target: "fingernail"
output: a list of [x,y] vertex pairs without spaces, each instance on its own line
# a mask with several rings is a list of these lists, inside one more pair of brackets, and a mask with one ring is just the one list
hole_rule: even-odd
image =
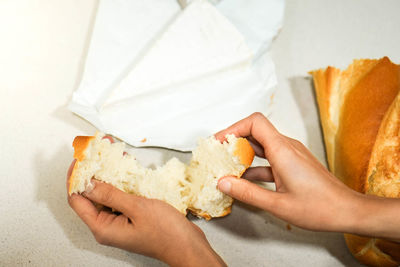
[[92,192],[94,188],[97,183],[97,181],[93,179],[91,179],[91,180],[87,185],[84,192],[86,194]]
[[219,190],[223,192],[224,193],[229,193],[231,189],[232,184],[231,181],[230,182],[228,178],[221,178],[223,179],[219,180],[218,186]]
[[77,197],[77,193],[71,193],[73,194],[67,196],[71,199],[73,199]]

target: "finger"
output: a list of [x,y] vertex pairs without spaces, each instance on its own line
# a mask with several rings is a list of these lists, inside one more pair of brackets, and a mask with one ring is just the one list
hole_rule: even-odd
[[68,202],[71,207],[84,222],[92,229],[95,225],[96,220],[98,213],[98,211],[91,201],[82,196],[78,194],[74,194],[70,195],[68,194],[69,182],[69,178],[71,175],[73,169],[76,162],[76,160],[73,160],[69,168],[67,175],[67,194]]
[[107,183],[100,182],[94,179],[93,178],[91,182],[93,186],[90,191],[86,191],[82,194],[89,199],[95,202],[114,209],[127,215],[128,216],[134,216],[135,210],[137,210],[141,203],[142,203],[142,199],[140,197],[130,194],[124,192]]
[[283,144],[283,139],[279,132],[275,128],[265,116],[260,113],[254,113],[246,118],[234,124],[226,129],[215,134],[216,138],[221,141],[225,140],[225,136],[228,134],[233,134],[238,137],[246,137],[251,136],[261,144],[265,151],[265,152],[269,152],[269,150],[274,150],[274,147],[277,147]]
[[[100,212],[98,219],[99,223],[98,227],[93,233],[99,244],[116,247],[127,250],[132,246],[128,245],[135,241],[136,238],[133,235],[130,218],[123,214],[117,215],[112,213],[106,212]],[[129,238],[126,237],[129,236]]]
[[248,136],[247,138],[249,142],[251,142],[256,146],[262,147],[258,141],[252,136]]
[[68,202],[71,207],[90,229],[94,229],[96,225],[96,220],[99,213],[99,212],[90,200],[78,194],[75,194],[75,193],[70,196],[68,196]]
[[70,165],[70,166],[67,173],[67,181],[70,176],[71,176],[73,168],[74,168],[76,161],[76,159],[74,159]]
[[265,158],[264,148],[253,138],[251,137],[247,137],[248,140],[251,146],[255,152],[255,153],[258,157]]
[[274,207],[274,202],[280,197],[280,193],[274,192],[260,187],[244,179],[238,179],[234,177],[226,177],[219,180],[218,185],[218,189],[224,193],[238,200],[251,205],[268,211]]
[[69,194],[70,182],[70,178],[74,168],[76,161],[76,159],[74,159],[71,163],[69,168],[67,172],[66,188],[67,190],[66,189],[68,196]]
[[110,136],[104,136],[103,139],[107,139],[111,142],[109,143],[114,143],[114,141],[112,137]]
[[110,208],[106,207],[101,204],[100,204],[93,202],[92,202],[98,212],[102,211],[106,211],[111,213],[112,211]]
[[250,180],[259,181],[270,182],[274,182],[274,178],[271,167],[267,166],[260,166],[258,167],[252,167],[246,170],[244,174],[243,173],[243,178]]

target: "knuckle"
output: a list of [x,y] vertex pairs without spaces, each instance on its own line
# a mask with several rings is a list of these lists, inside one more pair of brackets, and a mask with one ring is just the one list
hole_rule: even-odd
[[100,195],[100,202],[106,205],[112,203],[114,198],[115,193],[113,188],[109,186],[105,186],[103,191]]
[[270,202],[271,212],[278,216],[287,218],[291,211],[292,212],[294,210],[293,206],[287,198],[280,196],[278,196],[270,200]]
[[252,118],[257,119],[264,119],[265,118],[263,114],[260,112],[254,112],[251,116]]
[[274,155],[281,156],[285,156],[289,154],[290,154],[291,150],[287,145],[281,144],[277,144],[275,145],[271,145],[269,148],[269,154]]
[[97,228],[92,230],[94,236],[97,242],[102,245],[107,245],[109,244],[109,240],[104,230],[99,229],[101,228]]
[[300,143],[299,141],[285,137],[286,136],[281,136],[283,142],[281,142],[282,144],[276,147],[276,152],[286,156],[290,155],[294,155],[292,154],[295,153],[295,148],[296,150],[297,143],[296,144],[293,142],[291,141],[296,141],[296,142]]

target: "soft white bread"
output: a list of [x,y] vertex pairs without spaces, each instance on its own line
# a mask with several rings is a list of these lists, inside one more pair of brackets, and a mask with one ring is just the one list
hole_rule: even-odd
[[193,152],[193,156],[188,166],[173,157],[164,165],[155,169],[145,168],[131,155],[124,153],[125,144],[121,142],[111,143],[108,139],[104,139],[104,133],[98,133],[94,136],[79,136],[75,138],[73,145],[75,150],[74,157],[77,160],[69,180],[69,194],[83,192],[90,183],[91,177],[110,184],[125,192],[148,198],[158,199],[167,202],[186,215],[188,209],[194,214],[209,219],[224,216],[230,213],[233,199],[217,190],[217,183],[219,178],[228,175],[239,177],[251,164],[254,157],[254,151],[246,139],[242,138],[237,138],[232,135],[227,135],[227,141],[221,143],[213,137],[205,139],[200,139],[198,147]]
[[[399,131],[400,127],[400,66],[392,63],[388,57],[377,60],[356,60],[344,71],[331,67],[310,72],[313,77],[325,142],[328,164],[331,171],[347,185],[358,192],[386,197],[400,197],[400,164],[398,153],[400,149]],[[373,266],[400,266],[400,244],[388,241],[345,234],[345,239],[350,251],[361,263]]]

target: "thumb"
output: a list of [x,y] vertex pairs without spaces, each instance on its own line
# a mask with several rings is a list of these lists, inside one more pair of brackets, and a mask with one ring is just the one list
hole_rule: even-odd
[[139,210],[142,202],[140,197],[130,194],[124,192],[109,184],[101,182],[95,179],[91,179],[91,185],[83,194],[85,197],[97,203],[116,210],[123,213],[128,216],[134,216],[137,210]]
[[240,179],[231,176],[227,176],[220,179],[218,183],[218,189],[222,192],[238,200],[256,207],[260,208],[264,210],[271,211],[275,205],[275,203],[279,195],[280,194],[263,188],[248,181],[244,179]]

